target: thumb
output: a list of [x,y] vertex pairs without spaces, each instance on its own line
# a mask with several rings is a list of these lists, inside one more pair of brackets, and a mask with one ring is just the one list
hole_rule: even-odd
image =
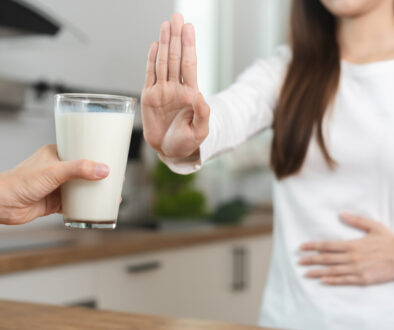
[[69,180],[74,179],[97,180],[103,179],[108,176],[110,170],[108,166],[104,164],[84,159],[82,160],[68,161],[64,161],[58,162],[58,165],[53,167],[52,168],[49,174],[56,183],[60,185]]
[[194,117],[192,124],[195,130],[196,139],[201,141],[205,139],[209,132],[209,125],[210,107],[205,101],[201,93],[197,93],[193,102]]

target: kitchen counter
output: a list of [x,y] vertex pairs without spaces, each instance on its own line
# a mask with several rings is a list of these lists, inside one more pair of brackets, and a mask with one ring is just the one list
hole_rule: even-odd
[[64,228],[55,229],[37,230],[15,234],[9,232],[0,234],[0,242],[10,241],[10,243],[17,241],[24,242],[42,242],[41,246],[27,244],[24,248],[12,249],[0,249],[0,274],[16,272],[48,267],[102,259],[119,256],[181,248],[201,244],[206,244],[233,239],[238,239],[272,233],[272,212],[267,212],[257,217],[257,221],[248,222],[240,225],[223,226],[183,232],[152,232],[139,230],[117,229],[113,231],[97,230],[72,230]]
[[192,330],[196,329],[207,330],[261,330],[264,328],[249,326],[245,326],[216,322],[193,320],[175,319],[164,317],[131,314],[116,312],[95,310],[83,308],[55,306],[6,301],[0,301],[0,328],[5,330],[10,329],[20,329],[61,330],[65,329],[72,330],[114,329],[163,330]]

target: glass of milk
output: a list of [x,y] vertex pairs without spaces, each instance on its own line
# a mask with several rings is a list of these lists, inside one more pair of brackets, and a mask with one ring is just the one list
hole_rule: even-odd
[[136,100],[128,97],[96,94],[57,94],[55,98],[55,116],[57,145],[59,158],[64,161],[83,159],[87,159],[109,165],[110,173],[105,179],[97,181],[91,181],[79,179],[69,181],[61,186],[62,208],[65,226],[77,228],[87,228],[114,229],[116,226],[123,182],[128,155],[136,104]]

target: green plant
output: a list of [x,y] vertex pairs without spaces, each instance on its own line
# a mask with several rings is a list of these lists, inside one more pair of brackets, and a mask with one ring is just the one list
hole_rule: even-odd
[[211,221],[217,224],[234,224],[239,223],[250,209],[250,207],[243,199],[239,198],[234,199],[226,202],[219,205],[215,211],[211,216]]
[[152,174],[152,176],[155,188],[155,196],[153,208],[153,214],[160,218],[187,219],[202,217],[206,215],[205,198],[201,192],[193,188],[193,183],[195,179],[195,174],[185,175],[180,175],[173,172],[162,162],[158,162]]

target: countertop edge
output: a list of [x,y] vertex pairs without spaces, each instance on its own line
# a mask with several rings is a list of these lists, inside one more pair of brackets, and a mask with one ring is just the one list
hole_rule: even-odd
[[[102,240],[91,244],[77,244],[69,246],[28,251],[11,252],[0,254],[0,274],[2,275],[51,267],[60,266],[107,259],[107,258],[161,251],[173,250],[178,248],[196,246],[202,244],[206,244],[269,234],[272,232],[272,223],[264,225],[244,226],[229,226],[216,228],[210,231],[195,232],[171,234],[165,233],[148,233],[133,237],[131,233],[130,240],[124,237],[117,239],[116,233],[108,233],[107,237],[103,236]],[[104,247],[104,242],[110,245],[111,248]],[[119,233],[119,236],[124,235],[124,231]],[[149,244],[146,244],[145,240],[149,240]]]

